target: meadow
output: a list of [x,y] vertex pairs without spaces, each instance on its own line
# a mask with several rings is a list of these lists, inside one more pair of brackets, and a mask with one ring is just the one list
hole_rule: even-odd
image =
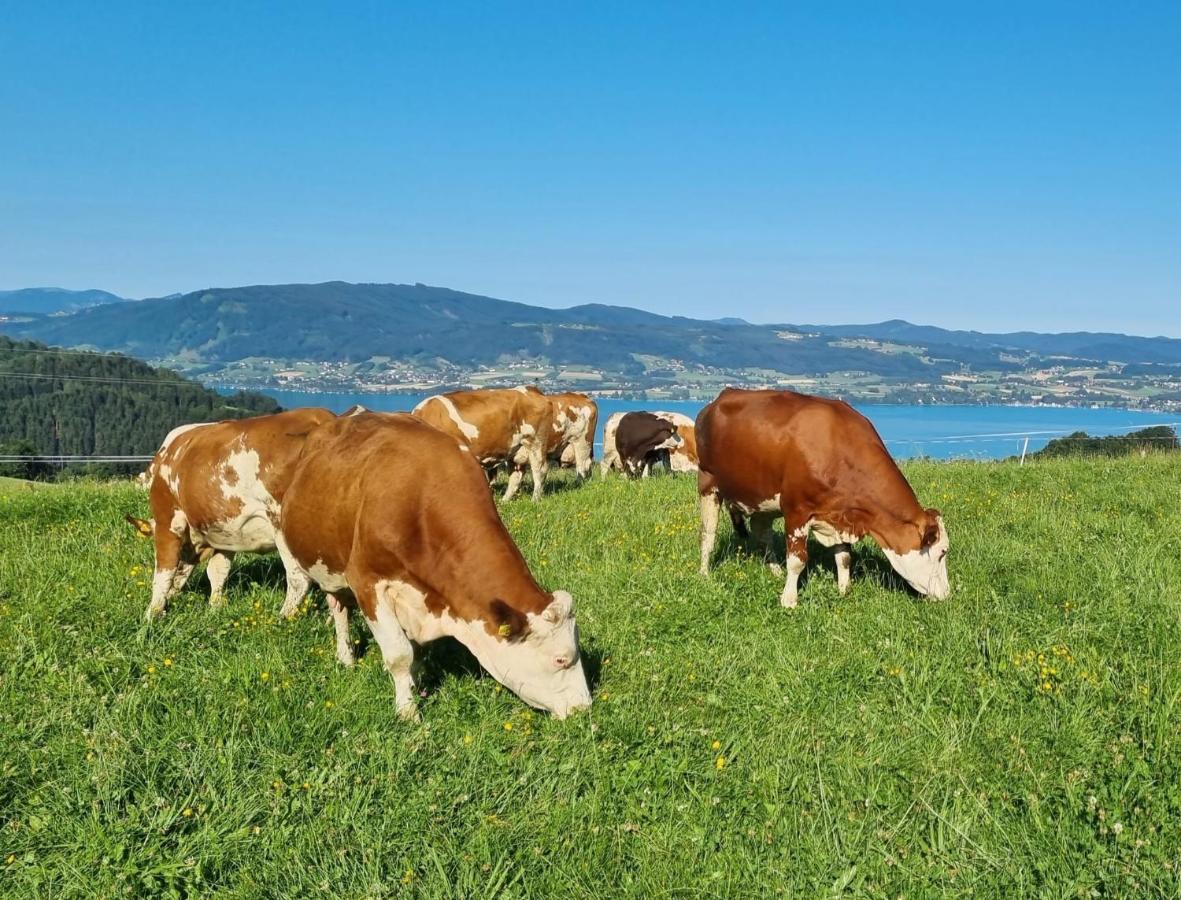
[[779,581],[723,527],[713,576],[697,576],[697,521],[693,478],[608,479],[501,506],[504,518],[542,584],[574,593],[595,706],[562,722],[529,710],[452,643],[429,645],[421,654],[422,724],[397,719],[391,683],[362,622],[353,621],[362,656],[354,671],[338,666],[318,593],[293,622],[278,622],[283,572],[268,556],[238,561],[225,610],[207,608],[205,580],[195,577],[161,622],[144,625],[152,551],[121,519],[146,512],[146,496],[131,485],[74,484],[31,491],[0,485],[0,895],[15,897],[195,896],[242,897],[602,897],[1174,895],[1181,891],[1181,511],[1181,459],[1155,457],[1006,464],[911,462],[903,467],[923,502],[943,508],[951,535],[951,600],[931,603],[905,591],[871,541],[855,548],[852,592],[838,596],[830,556],[816,547],[796,611],[778,606]]

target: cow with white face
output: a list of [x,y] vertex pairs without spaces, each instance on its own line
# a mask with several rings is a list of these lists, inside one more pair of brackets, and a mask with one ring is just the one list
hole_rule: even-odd
[[562,591],[547,593],[538,586],[499,517],[480,465],[453,437],[409,415],[362,413],[323,425],[309,440],[282,505],[281,530],[285,562],[303,571],[327,592],[337,634],[337,656],[346,666],[354,661],[348,633],[348,609],[355,604],[365,617],[393,679],[399,715],[417,719],[412,673],[413,645],[449,635],[464,644],[496,679],[530,704],[561,717],[592,702],[578,649],[578,634],[570,595]]
[[[146,614],[149,620],[163,614],[168,599],[181,590],[196,564],[204,560],[211,588],[210,605],[220,606],[233,555],[238,552],[268,552],[276,549],[276,532],[281,502],[307,435],[319,425],[335,417],[326,409],[307,408],[245,419],[180,426],[167,435],[145,474],[152,513],[151,522],[127,517],[143,534],[153,536],[156,560],[151,599]],[[308,588],[307,580],[289,570],[284,615],[293,614]]]
[[943,600],[950,592],[946,558],[950,544],[940,511],[922,507],[871,423],[844,402],[783,391],[726,389],[698,415],[696,433],[700,462],[698,485],[701,502],[701,573],[707,575],[722,504],[727,503],[739,534],[745,534],[744,518],[750,516],[751,529],[769,551],[773,519],[783,517],[787,549],[787,576],[780,602],[788,608],[797,605],[798,581],[808,559],[807,541],[810,534],[823,545],[835,548],[839,590],[846,593],[850,583],[851,545],[868,534],[878,543],[893,568],[919,593]]

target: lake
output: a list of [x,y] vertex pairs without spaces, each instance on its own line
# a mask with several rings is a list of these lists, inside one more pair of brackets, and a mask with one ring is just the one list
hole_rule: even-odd
[[[867,404],[856,407],[875,424],[894,457],[915,457],[995,459],[1019,454],[1027,436],[1031,452],[1044,446],[1050,439],[1077,431],[1085,431],[1092,435],[1120,434],[1154,425],[1179,425],[1181,415],[1105,408],[1068,408],[1024,406],[880,405]],[[408,411],[428,394],[340,393],[319,393],[262,389],[286,408],[322,406],[338,413],[357,403],[377,411]],[[693,418],[705,403],[668,401],[636,401],[595,398],[600,410],[599,433],[596,437],[596,457],[601,444],[603,423],[610,414],[617,411],[656,409],[681,412]]]

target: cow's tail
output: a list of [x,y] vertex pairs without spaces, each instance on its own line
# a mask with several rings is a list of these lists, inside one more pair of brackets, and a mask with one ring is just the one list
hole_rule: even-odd
[[123,518],[137,531],[140,536],[147,538],[153,536],[153,526],[151,521],[138,518],[128,514]]

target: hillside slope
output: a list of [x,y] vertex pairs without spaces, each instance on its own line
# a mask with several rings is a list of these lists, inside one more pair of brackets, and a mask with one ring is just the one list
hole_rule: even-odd
[[279,409],[271,398],[243,392],[228,398],[168,370],[156,369],[131,358],[104,354],[54,351],[40,344],[13,341],[0,335],[0,446],[26,445],[41,455],[151,455],[169,429],[184,423],[250,416]]
[[0,314],[8,314],[19,313],[43,315],[65,312],[73,312],[86,308],[113,303],[126,302],[124,298],[102,290],[86,290],[76,291],[50,287],[48,288],[28,288],[16,290],[0,291]]

